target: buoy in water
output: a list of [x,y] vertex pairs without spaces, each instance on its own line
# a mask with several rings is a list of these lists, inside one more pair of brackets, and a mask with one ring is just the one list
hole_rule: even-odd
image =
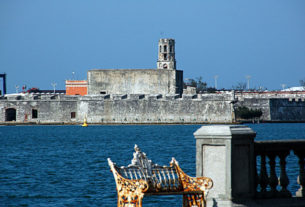
[[84,121],[83,125],[81,126],[86,127],[88,126],[86,118],[85,117]]

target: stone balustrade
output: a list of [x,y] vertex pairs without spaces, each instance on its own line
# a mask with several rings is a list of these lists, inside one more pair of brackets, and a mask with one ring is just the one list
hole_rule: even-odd
[[[295,195],[295,196],[299,197],[305,197],[305,172],[304,168],[305,148],[305,140],[274,140],[270,141],[256,141],[254,144],[256,158],[256,187],[257,191],[255,196],[259,198],[290,197],[294,196],[287,188],[289,184],[290,179],[297,179],[298,183],[300,186]],[[286,165],[286,160],[287,156],[292,152],[297,156],[298,160],[299,170],[299,174],[297,178],[289,178],[287,174]],[[275,173],[278,172],[279,176]]]
[[[209,194],[207,205],[209,207],[259,207],[263,206],[274,207],[278,207],[305,206],[305,171],[304,167],[305,149],[305,140],[284,140],[262,141],[254,141],[255,136],[255,132],[247,126],[241,125],[210,125],[208,126],[203,126],[194,133],[196,140],[196,176],[205,176],[213,179],[214,185]],[[289,182],[298,179],[299,189],[295,192],[289,192]],[[287,160],[295,162],[295,172],[290,169],[288,174]],[[293,153],[297,157],[294,159],[286,159]],[[290,176],[295,173],[295,176]]]

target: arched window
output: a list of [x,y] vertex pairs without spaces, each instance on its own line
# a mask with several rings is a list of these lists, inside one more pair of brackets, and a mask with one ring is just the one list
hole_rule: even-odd
[[174,52],[173,51],[173,47],[174,46],[170,45],[170,53]]
[[164,45],[164,52],[167,52],[167,45]]
[[159,52],[162,52],[162,46],[159,47]]
[[164,60],[167,60],[167,54],[164,54]]

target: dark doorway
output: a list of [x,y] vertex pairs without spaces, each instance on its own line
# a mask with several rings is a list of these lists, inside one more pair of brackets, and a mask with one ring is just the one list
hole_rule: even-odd
[[38,117],[38,110],[36,109],[32,109],[32,119],[37,119]]
[[5,117],[5,121],[16,121],[16,109],[12,108],[7,108],[9,109],[6,109]]

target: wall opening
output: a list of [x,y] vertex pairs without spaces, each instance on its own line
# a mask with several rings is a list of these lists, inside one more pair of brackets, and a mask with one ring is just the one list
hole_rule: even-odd
[[12,108],[8,108],[7,110],[6,108],[5,115],[5,121],[16,121],[16,109]]
[[167,45],[164,45],[164,52],[167,52]]
[[76,117],[76,112],[71,112],[71,119],[75,119]]
[[37,119],[38,117],[38,110],[36,109],[32,109],[32,119]]
[[100,91],[100,94],[106,94],[106,91]]
[[164,54],[164,60],[167,60],[167,54]]
[[170,53],[174,52],[173,51],[173,46],[171,44],[170,49]]

